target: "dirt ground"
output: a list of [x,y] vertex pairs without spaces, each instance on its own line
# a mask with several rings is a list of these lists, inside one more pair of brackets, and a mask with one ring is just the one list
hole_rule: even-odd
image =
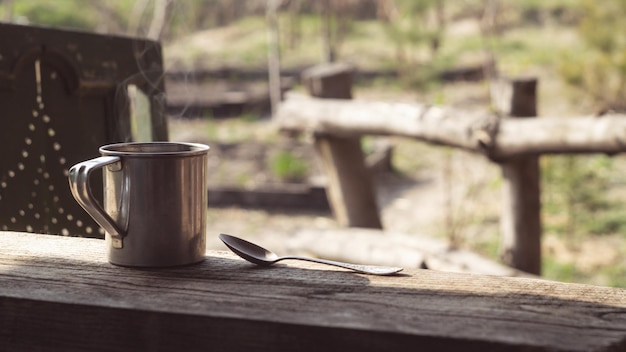
[[[463,163],[455,165],[449,180],[441,176],[447,170],[425,169],[414,175],[406,175],[394,172],[377,174],[374,178],[378,202],[385,231],[410,235],[445,237],[449,235],[447,231],[458,231],[458,241],[469,232],[466,228],[460,233],[460,226],[475,227],[473,237],[488,237],[497,231],[497,199],[490,199],[488,203],[492,207],[489,211],[484,205],[477,206],[487,198],[497,198],[498,193],[468,195],[464,185],[470,182],[475,183],[475,187],[482,187],[477,183],[483,183],[482,179],[493,177],[489,174],[495,172],[487,163],[482,167],[471,167],[467,164],[471,156],[451,156],[451,158]],[[340,228],[331,213],[323,211],[293,211],[282,209],[246,209],[238,207],[210,207],[208,215],[208,234],[210,247],[216,249],[225,249],[217,239],[217,234],[225,232],[263,243],[275,251],[284,254],[286,240],[302,229],[329,229]],[[463,223],[477,218],[477,213],[481,213],[480,218],[491,217],[494,221],[482,221],[471,224]],[[462,175],[463,182],[454,179]],[[232,163],[234,159],[227,159],[226,163]],[[481,163],[478,158],[470,162]],[[240,167],[250,170],[250,165]],[[446,215],[452,212],[453,219]],[[257,174],[266,172],[258,169]],[[487,211],[496,213],[488,216]],[[466,171],[471,170],[471,175]]]

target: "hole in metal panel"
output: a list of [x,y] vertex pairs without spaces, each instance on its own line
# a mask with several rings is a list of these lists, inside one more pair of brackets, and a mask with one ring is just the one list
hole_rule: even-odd
[[40,97],[42,96],[42,88],[41,71],[40,60],[36,60],[35,63],[36,85],[37,83],[37,96]]

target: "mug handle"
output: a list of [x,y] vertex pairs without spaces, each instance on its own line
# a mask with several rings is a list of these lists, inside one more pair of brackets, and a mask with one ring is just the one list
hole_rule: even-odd
[[120,158],[115,156],[102,156],[90,160],[79,163],[71,167],[69,171],[69,183],[71,192],[73,196],[82,208],[111,236],[112,244],[113,248],[122,248],[123,244],[122,239],[126,234],[103,208],[95,198],[94,198],[89,181],[89,176],[93,171],[102,167],[120,162]]

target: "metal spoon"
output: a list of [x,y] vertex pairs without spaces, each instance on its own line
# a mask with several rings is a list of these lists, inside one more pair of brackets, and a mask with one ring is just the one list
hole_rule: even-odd
[[269,266],[279,261],[288,259],[297,260],[301,260],[335,266],[352,270],[361,273],[377,275],[392,275],[404,269],[397,267],[385,267],[354,264],[321,259],[298,256],[285,256],[279,257],[274,253],[253,243],[247,241],[234,236],[221,233],[219,237],[229,249],[242,258],[252,263],[263,266]]

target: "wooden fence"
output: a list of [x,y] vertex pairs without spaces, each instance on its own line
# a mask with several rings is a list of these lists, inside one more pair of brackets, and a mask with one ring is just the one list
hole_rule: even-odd
[[414,103],[395,103],[376,101],[351,101],[351,67],[344,64],[331,64],[315,67],[303,73],[303,81],[312,97],[289,95],[280,105],[275,118],[282,130],[312,133],[329,182],[328,187],[329,201],[339,224],[352,227],[382,228],[372,180],[366,169],[359,139],[364,135],[379,135],[402,136],[438,145],[444,145],[482,154],[501,166],[503,178],[503,201],[501,220],[502,232],[501,255],[506,264],[529,273],[540,274],[541,267],[540,174],[538,159],[541,154],[607,153],[612,154],[626,151],[626,114],[609,114],[598,116],[528,118],[536,116],[536,79],[501,80],[495,83],[496,104],[505,114],[490,111],[470,112],[448,107]]

